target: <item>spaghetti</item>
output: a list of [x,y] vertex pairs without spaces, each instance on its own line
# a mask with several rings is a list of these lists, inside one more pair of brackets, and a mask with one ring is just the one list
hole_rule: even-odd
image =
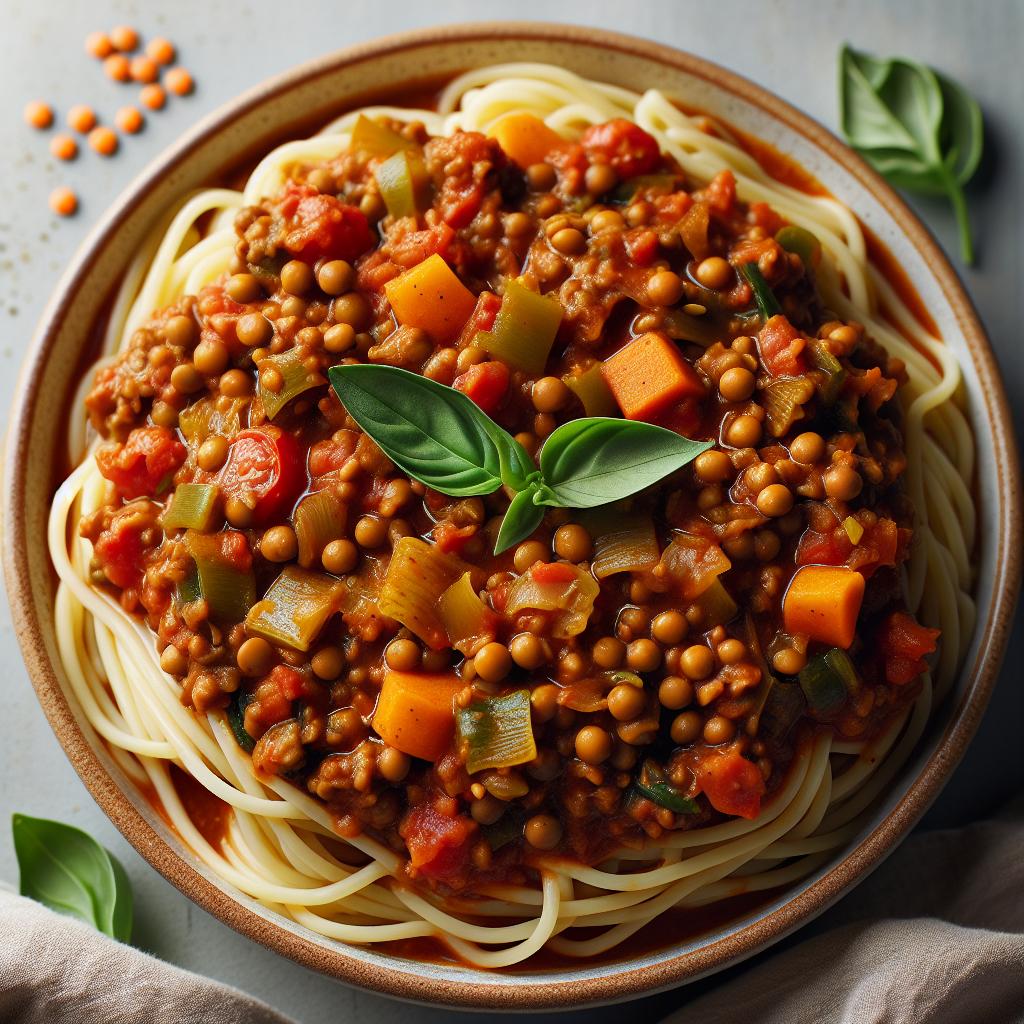
[[[180,681],[164,671],[149,628],[92,581],[93,544],[77,534],[76,524],[103,507],[108,486],[93,457],[97,444],[83,417],[72,414],[67,443],[74,470],[54,497],[47,535],[59,580],[55,617],[60,654],[72,699],[127,778],[156,797],[171,825],[194,856],[226,884],[330,940],[363,944],[430,936],[440,938],[463,960],[488,969],[518,965],[545,947],[564,955],[584,958],[613,949],[670,907],[696,908],[739,894],[773,889],[805,878],[856,836],[867,813],[912,753],[934,706],[948,692],[973,629],[971,558],[975,540],[975,510],[971,490],[975,441],[955,398],[961,374],[952,354],[913,317],[890,282],[869,261],[864,235],[854,214],[834,198],[802,192],[772,179],[721,125],[683,113],[657,89],[641,95],[543,65],[513,64],[472,70],[448,84],[435,111],[385,106],[350,112],[310,139],[280,145],[256,166],[242,190],[210,189],[188,197],[127,272],[107,325],[102,363],[109,366],[150,314],[223,279],[230,272],[237,242],[234,221],[238,212],[280,192],[295,168],[314,166],[345,152],[359,116],[424,125],[431,136],[492,129],[506,114],[529,112],[565,139],[578,139],[587,128],[624,117],[650,134],[696,187],[706,186],[724,170],[733,173],[740,202],[767,204],[789,223],[813,233],[824,252],[815,278],[824,304],[843,321],[856,319],[879,345],[905,364],[907,381],[898,391],[914,541],[902,578],[906,609],[943,633],[934,667],[922,675],[918,695],[867,740],[823,729],[806,732],[781,781],[753,818],[731,817],[614,850],[592,866],[556,854],[533,856],[537,881],[492,882],[458,895],[406,884],[404,856],[365,831],[342,830],[325,804],[281,777],[255,772],[221,708],[199,714],[182,704]],[[171,765],[181,768],[232,810],[223,842],[213,846],[193,822],[172,780]]]

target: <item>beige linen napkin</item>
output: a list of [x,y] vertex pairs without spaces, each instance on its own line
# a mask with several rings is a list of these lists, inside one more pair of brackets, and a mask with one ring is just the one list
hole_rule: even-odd
[[926,832],[910,838],[891,858],[826,917],[829,929],[773,956],[671,1015],[663,1024],[907,1024],[1000,1024],[1024,1021],[1024,802],[1017,801],[999,817],[957,830]]
[[291,1024],[295,1022],[237,990],[175,967],[100,934],[86,924],[55,913],[30,900],[0,890],[0,1022],[7,1024],[206,1024]]

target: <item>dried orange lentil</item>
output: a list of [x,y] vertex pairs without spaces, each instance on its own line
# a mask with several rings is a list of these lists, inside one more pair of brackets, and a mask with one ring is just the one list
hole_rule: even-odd
[[119,130],[128,134],[133,134],[137,132],[142,128],[144,121],[143,116],[137,108],[130,106],[119,108],[115,116],[115,122]]
[[140,83],[150,83],[155,81],[158,75],[158,68],[156,62],[149,57],[143,55],[139,55],[132,58],[130,62],[130,75],[133,80]]
[[129,26],[116,26],[110,33],[110,39],[114,47],[118,50],[124,52],[129,52],[134,50],[138,45],[139,40],[137,31],[133,28]]
[[143,87],[140,91],[140,100],[143,105],[152,110],[159,110],[165,105],[166,99],[166,93],[162,86],[158,84],[151,84]]
[[78,207],[78,200],[76,195],[69,187],[58,187],[51,192],[49,199],[49,204],[52,211],[61,216],[69,216],[75,213]]
[[69,109],[67,116],[67,122],[70,128],[82,134],[86,134],[96,126],[97,120],[95,113],[92,108],[86,105],[75,105]]
[[24,110],[24,118],[27,124],[38,129],[46,129],[52,125],[54,117],[52,109],[49,105],[41,101],[31,101],[26,106]]
[[78,146],[73,137],[65,134],[60,134],[53,137],[49,147],[51,155],[60,160],[72,160],[77,156],[78,150]]
[[113,51],[114,47],[109,37],[106,33],[99,31],[95,31],[88,34],[85,41],[85,47],[87,52],[91,55],[99,59],[107,58]]
[[128,81],[130,77],[130,66],[128,58],[118,52],[107,57],[104,61],[104,70],[108,77],[116,81]]
[[175,47],[170,41],[162,37],[155,37],[146,45],[146,54],[159,65],[165,65],[171,63],[175,55]]
[[164,80],[167,88],[173,93],[177,95],[185,95],[191,92],[194,86],[193,80],[190,74],[186,69],[180,67],[176,67],[169,70],[166,75]]
[[118,148],[118,139],[116,133],[109,127],[102,126],[93,129],[89,134],[88,141],[91,148],[102,156],[112,156]]

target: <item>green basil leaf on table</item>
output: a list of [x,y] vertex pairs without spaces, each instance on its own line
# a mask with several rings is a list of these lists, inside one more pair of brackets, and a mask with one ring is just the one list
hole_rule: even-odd
[[426,485],[451,496],[464,497],[490,494],[501,486],[501,452],[493,436],[493,422],[464,394],[412,372],[392,367],[364,364],[333,366],[329,371],[330,382],[349,414],[400,469]]
[[15,814],[12,818],[12,832],[20,873],[20,893],[56,911],[83,920],[105,934],[124,942],[130,942],[133,906],[130,883],[122,867],[113,856],[84,831],[62,823]]
[[530,487],[518,492],[513,499],[502,521],[496,540],[494,553],[499,554],[528,537],[538,528],[544,517],[544,508],[535,503],[536,487]]
[[973,248],[963,187],[978,169],[983,149],[983,118],[977,102],[962,87],[923,64],[900,58],[880,60],[843,46],[840,55],[840,100],[842,129],[849,143],[883,176],[896,186],[930,195],[945,195],[953,207],[959,229],[962,257],[967,264],[973,262]]
[[713,446],[713,442],[693,441],[667,429],[639,421],[594,417],[574,420],[560,426],[546,440],[539,456],[543,490],[539,500],[544,504],[573,508],[588,508],[622,499],[640,491],[692,461],[695,457]]

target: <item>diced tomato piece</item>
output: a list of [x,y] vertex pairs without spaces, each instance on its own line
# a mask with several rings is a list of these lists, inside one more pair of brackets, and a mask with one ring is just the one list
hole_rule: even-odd
[[626,179],[651,172],[661,163],[660,148],[656,139],[633,122],[623,118],[617,118],[602,124],[590,126],[582,135],[581,144],[588,155],[595,154],[602,156],[616,171],[620,179]]
[[635,265],[643,267],[650,266],[655,260],[658,250],[658,238],[656,233],[648,228],[637,228],[627,232],[624,237],[624,246],[629,257]]
[[760,227],[767,233],[774,236],[786,223],[782,217],[766,202],[755,202],[750,204],[749,211],[749,218],[756,226]]
[[111,583],[123,590],[137,587],[142,580],[145,549],[140,536],[146,525],[137,515],[115,513],[108,528],[101,532],[94,545],[94,553],[101,563],[104,572]]
[[392,261],[407,269],[422,262],[432,255],[438,254],[447,260],[449,247],[456,236],[452,226],[442,222],[434,227],[407,233],[388,245],[387,250]]
[[249,572],[252,567],[252,554],[246,535],[242,532],[235,530],[225,530],[213,535],[220,548],[218,553],[221,562],[241,572]]
[[273,520],[289,510],[307,483],[303,455],[294,436],[272,425],[242,431],[233,439],[226,462],[220,471],[217,480],[226,498],[238,498],[254,509],[254,524],[260,525]]
[[163,426],[137,428],[130,433],[125,443],[101,448],[95,456],[102,475],[113,483],[122,497],[128,499],[145,496],[156,496],[166,491],[172,482],[174,474],[187,457],[187,450],[172,431]]
[[466,865],[473,828],[468,819],[461,817],[451,817],[441,813],[430,804],[421,804],[411,809],[400,824],[399,833],[405,840],[409,851],[411,865],[415,872],[430,878],[444,878],[454,876]]
[[734,210],[736,198],[736,184],[734,175],[729,169],[721,171],[709,182],[704,191],[705,200],[714,212],[727,217]]
[[852,545],[845,533],[838,537],[835,531],[821,532],[808,528],[802,534],[797,548],[796,561],[799,566],[815,564],[837,566],[844,564],[852,549]]
[[316,443],[310,450],[308,460],[309,473],[314,479],[340,469],[354,453],[359,439],[359,434],[354,431],[347,430],[337,432],[331,437]]
[[927,667],[925,656],[935,651],[941,631],[920,625],[912,616],[905,612],[894,612],[884,621],[877,638],[878,647],[884,657],[886,678],[892,685],[905,685],[918,677]]
[[807,342],[784,315],[779,314],[770,318],[761,329],[758,336],[758,345],[762,363],[773,376],[785,375],[790,376],[799,376],[806,372],[806,362],[803,354]]
[[489,291],[483,291],[478,295],[475,307],[469,319],[463,329],[457,343],[457,347],[461,349],[471,345],[477,333],[481,331],[489,331],[493,326],[498,312],[501,306],[502,300],[499,296]]
[[301,697],[304,691],[304,677],[294,669],[285,665],[277,665],[271,671],[269,678],[273,681],[284,698],[289,701],[293,701]]
[[567,583],[577,579],[577,571],[574,566],[564,562],[536,563],[530,570],[531,574],[536,582],[541,584],[548,583]]
[[766,793],[764,780],[757,766],[738,753],[713,751],[703,758],[696,768],[696,780],[714,809],[724,814],[753,819],[759,814],[761,797]]
[[860,541],[851,553],[846,564],[861,572],[865,577],[869,577],[880,568],[895,565],[898,545],[898,530],[894,521],[887,518],[881,518],[866,528]]
[[294,188],[281,205],[281,210],[287,221],[283,246],[292,254],[310,262],[320,259],[343,259],[352,262],[375,245],[376,239],[363,213],[357,208],[346,204],[333,196],[321,194],[305,187]]
[[456,378],[451,386],[465,394],[486,413],[491,413],[499,406],[507,391],[511,373],[504,363],[494,360],[472,365],[467,371]]
[[468,541],[477,534],[479,528],[473,524],[469,524],[459,527],[449,520],[442,520],[435,525],[432,531],[432,537],[437,547],[443,552],[449,554],[460,554]]

